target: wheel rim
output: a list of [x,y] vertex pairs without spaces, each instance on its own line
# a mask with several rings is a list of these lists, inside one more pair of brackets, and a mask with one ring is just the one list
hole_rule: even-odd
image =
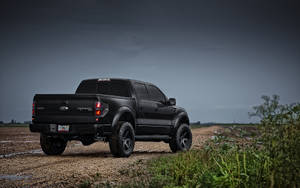
[[132,138],[130,131],[128,130],[126,130],[123,135],[122,144],[123,142],[123,148],[125,152],[127,152],[131,150],[132,148],[133,142],[131,136]]
[[180,141],[180,146],[185,149],[188,149],[190,145],[190,134],[189,136],[188,131],[183,131],[180,137],[179,143]]
[[55,145],[57,148],[61,148],[62,147],[62,143],[60,141],[56,141],[55,144]]
[[53,148],[54,146],[56,150],[57,150],[61,149],[65,147],[64,141],[60,140],[54,140],[53,143]]

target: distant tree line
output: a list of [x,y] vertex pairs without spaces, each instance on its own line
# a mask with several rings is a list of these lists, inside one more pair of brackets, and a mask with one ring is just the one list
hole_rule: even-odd
[[30,121],[19,122],[14,119],[12,119],[12,120],[8,122],[0,121],[0,124],[29,124],[32,122]]

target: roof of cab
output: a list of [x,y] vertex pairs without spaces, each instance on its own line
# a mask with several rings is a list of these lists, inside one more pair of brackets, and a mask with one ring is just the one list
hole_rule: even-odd
[[144,84],[153,85],[153,84],[148,82],[137,80],[125,78],[93,78],[89,79],[86,79],[81,81],[87,81],[91,80],[96,81],[94,80],[103,81],[107,80],[105,81],[114,80],[121,80],[133,82],[144,83]]

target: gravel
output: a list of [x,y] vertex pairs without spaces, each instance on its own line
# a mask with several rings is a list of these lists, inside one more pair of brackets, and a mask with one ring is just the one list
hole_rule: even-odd
[[[69,142],[65,152],[60,156],[47,156],[41,152],[39,144],[39,134],[32,133],[25,127],[19,127],[17,128],[0,128],[0,155],[0,170],[0,187],[73,187],[85,180],[93,180],[97,175],[97,180],[103,182],[108,181],[113,182],[117,182],[122,180],[121,170],[125,168],[131,168],[137,162],[141,160],[146,160],[163,155],[172,155],[169,145],[163,142],[136,142],[134,153],[128,158],[114,158],[110,153],[108,143],[98,142],[88,146],[83,146],[80,142],[76,141]],[[193,148],[201,148],[202,144],[214,134],[214,132],[222,128],[218,126],[212,126],[192,130],[193,136]],[[24,140],[29,140],[33,142],[18,142]],[[2,142],[9,140],[13,142]]]

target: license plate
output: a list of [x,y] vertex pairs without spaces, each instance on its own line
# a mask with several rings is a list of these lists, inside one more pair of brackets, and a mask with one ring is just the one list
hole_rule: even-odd
[[69,132],[69,125],[58,125],[58,132]]

